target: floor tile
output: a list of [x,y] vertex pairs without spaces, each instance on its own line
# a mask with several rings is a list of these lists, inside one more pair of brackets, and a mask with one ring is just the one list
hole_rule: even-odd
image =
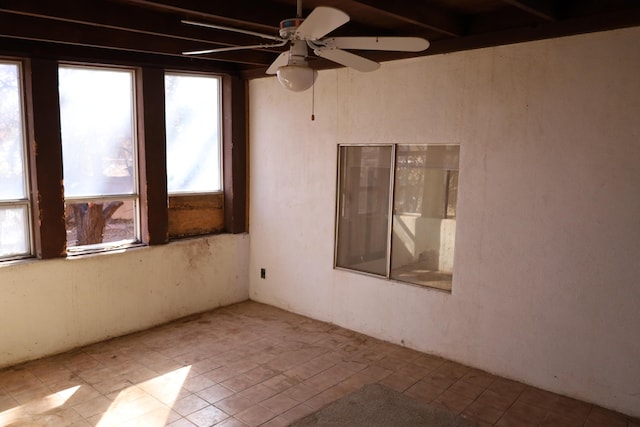
[[548,413],[544,420],[540,424],[540,426],[549,427],[555,426],[570,427],[579,427],[584,425],[585,419],[578,419],[570,416],[566,416],[561,413],[554,412],[552,413]]
[[103,395],[99,395],[99,396],[84,402],[78,404],[73,407],[77,412],[85,418],[89,418],[95,415],[101,414],[105,412],[111,405],[112,401],[108,399]]
[[215,385],[195,393],[199,396],[204,399],[211,404],[228,397],[234,394],[232,390],[225,387],[219,384],[215,384]]
[[474,369],[470,369],[464,376],[461,380],[479,387],[485,389],[487,388],[498,378],[493,375],[479,370]]
[[435,384],[429,382],[421,381],[416,383],[403,392],[408,396],[414,399],[423,403],[430,403],[441,394],[443,393],[445,389]]
[[273,390],[277,393],[281,392],[290,388],[299,383],[299,381],[284,374],[280,374],[269,379],[261,383],[263,385]]
[[255,427],[265,423],[270,420],[276,417],[278,414],[264,407],[259,405],[255,405],[235,415],[234,418],[238,419],[247,425],[251,427]]
[[626,417],[620,414],[598,407],[594,406],[590,412],[585,422],[584,427],[602,427],[606,426],[615,427],[623,427],[627,425]]
[[446,409],[447,411],[458,414],[465,410],[473,401],[473,398],[453,392],[451,390],[447,390],[441,394],[433,400],[433,403],[437,405]]
[[558,395],[546,391],[531,387],[527,387],[520,395],[516,401],[519,402],[545,409],[549,410],[557,401],[559,397]]
[[527,425],[537,425],[543,422],[547,415],[547,411],[539,407],[520,402],[516,402],[509,408],[496,424],[497,426],[504,427],[518,425],[522,426]]
[[196,425],[187,419],[185,418],[181,418],[167,425],[167,426],[174,427],[192,427]]
[[252,400],[245,398],[241,396],[233,396],[219,401],[214,405],[230,415],[234,415],[254,405],[254,403]]
[[301,404],[292,408],[285,412],[282,416],[291,423],[300,419],[314,412],[314,409],[309,406],[305,404]]
[[369,376],[376,380],[380,380],[392,374],[395,371],[378,366],[371,365],[368,366],[359,373]]
[[177,401],[172,405],[172,409],[181,415],[186,416],[199,410],[205,407],[209,406],[209,402],[196,395],[192,394]]
[[503,409],[499,409],[489,405],[484,405],[480,402],[476,400],[469,405],[463,412],[462,415],[466,418],[470,419],[474,421],[479,421],[487,423],[492,425],[498,421],[505,411]]
[[300,383],[284,391],[283,394],[299,402],[303,402],[316,395],[320,393],[318,390],[304,383]]
[[229,417],[229,415],[223,411],[214,406],[207,406],[190,414],[186,417],[189,421],[198,426],[208,427],[217,423],[221,422]]
[[254,302],[245,302],[183,319],[145,331],[95,344],[66,353],[0,370],[0,425],[90,426],[100,423],[125,427],[143,425],[247,427],[251,426],[278,427],[285,426],[368,384],[377,382],[420,402],[448,410],[472,421],[479,426],[528,426],[640,427],[638,420],[590,404],[535,388],[448,360],[385,342],[342,328]]
[[256,403],[259,403],[266,399],[271,397],[277,394],[274,390],[268,387],[261,384],[258,384],[242,391],[239,393],[237,393],[237,396],[246,398]]
[[239,420],[235,418],[227,418],[227,419],[217,424],[214,425],[217,427],[247,427],[247,424],[246,424]]
[[237,393],[250,387],[258,383],[259,381],[246,375],[247,374],[242,374],[231,378],[220,383],[221,384]]
[[399,392],[403,392],[418,382],[415,378],[399,373],[394,373],[380,380],[379,383],[386,386],[394,390]]
[[479,386],[466,382],[463,378],[450,386],[447,390],[467,397],[474,400],[479,396],[485,391],[484,387]]
[[261,425],[261,427],[286,427],[290,425],[290,423],[285,417],[281,415],[276,417]]
[[277,414],[281,414],[294,407],[298,405],[299,402],[283,394],[279,394],[263,401],[259,404],[262,406]]
[[504,395],[490,389],[487,389],[478,397],[474,403],[476,402],[480,405],[485,406],[489,406],[500,410],[504,412],[514,403],[518,396],[510,395]]

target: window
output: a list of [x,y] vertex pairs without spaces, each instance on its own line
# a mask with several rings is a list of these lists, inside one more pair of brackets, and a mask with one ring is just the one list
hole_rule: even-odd
[[224,228],[224,197],[223,193],[221,151],[221,78],[194,74],[165,73],[165,101],[167,156],[167,188],[169,196],[169,238],[199,235],[219,231]]
[[335,267],[345,268],[414,284],[450,290],[452,280],[457,198],[459,151],[458,145],[383,145],[379,146],[339,146],[339,168]]
[[30,206],[27,175],[26,148],[24,129],[22,98],[21,67],[20,63],[1,61],[0,66],[0,214],[0,260],[30,256],[32,252],[30,218]]
[[338,266],[380,275],[387,275],[388,237],[388,223],[392,152],[392,146],[378,147],[352,147],[342,146],[340,150],[338,233],[336,253]]
[[67,244],[71,252],[91,249],[110,248],[130,244],[139,241],[139,205],[137,175],[137,151],[134,104],[134,74],[133,70],[90,67],[60,66],[59,71],[59,86]]
[[220,192],[222,188],[221,147],[220,78],[216,77],[180,74],[165,74],[165,96],[167,155],[167,185],[169,194],[202,193]]

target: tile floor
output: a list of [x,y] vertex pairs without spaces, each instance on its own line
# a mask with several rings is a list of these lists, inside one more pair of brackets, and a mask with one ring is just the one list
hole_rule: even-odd
[[0,425],[59,426],[194,426],[284,426],[369,383],[378,382],[420,401],[438,405],[483,425],[512,426],[540,425],[551,426],[617,426],[640,427],[639,421],[595,406],[502,378],[449,361],[394,345],[347,330],[254,302],[245,302],[181,320],[142,332],[88,346],[74,351],[9,368],[0,371]]

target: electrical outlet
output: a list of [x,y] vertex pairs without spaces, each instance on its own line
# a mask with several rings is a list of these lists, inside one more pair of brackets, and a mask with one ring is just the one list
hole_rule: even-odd
[[261,268],[260,273],[260,277],[263,279],[267,278],[266,277],[266,270],[265,268]]

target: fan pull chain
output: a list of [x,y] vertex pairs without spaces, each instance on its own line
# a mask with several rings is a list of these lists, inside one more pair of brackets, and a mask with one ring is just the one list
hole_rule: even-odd
[[315,81],[312,85],[312,109],[311,120],[313,121],[315,120],[315,116],[314,112],[315,108]]

